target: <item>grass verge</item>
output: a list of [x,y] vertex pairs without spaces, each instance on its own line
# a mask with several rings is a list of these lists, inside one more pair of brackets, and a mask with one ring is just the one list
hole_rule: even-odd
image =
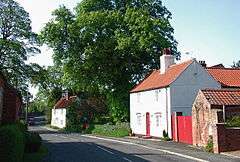
[[100,125],[96,125],[90,126],[90,130],[92,130],[88,132],[88,131],[85,133],[90,133],[96,135],[106,136],[113,137],[123,137],[128,136],[130,131],[129,124],[127,123],[119,123],[121,124],[112,125],[108,124]]
[[24,162],[38,162],[43,159],[43,157],[47,155],[48,151],[47,147],[46,146],[42,144],[42,146],[40,148],[38,152],[34,153],[25,153],[24,156]]

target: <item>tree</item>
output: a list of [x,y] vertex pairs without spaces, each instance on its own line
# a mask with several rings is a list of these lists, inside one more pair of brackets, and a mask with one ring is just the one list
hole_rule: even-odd
[[29,56],[40,52],[36,45],[38,45],[37,36],[33,31],[32,33],[31,25],[31,21],[27,12],[16,2],[12,0],[0,0],[0,69],[7,77],[13,85],[17,88],[22,91],[26,91],[28,86],[29,78],[42,68],[36,64],[31,64],[27,65],[25,62]]
[[54,60],[63,67],[65,85],[75,90],[96,91],[101,93],[106,96],[110,112],[114,120],[127,120],[129,112],[129,98],[128,94],[130,89],[137,83],[144,78],[147,73],[153,69],[159,68],[159,58],[162,53],[163,48],[170,47],[173,53],[177,57],[181,56],[177,50],[177,43],[173,36],[173,29],[170,24],[171,14],[162,4],[161,0],[131,0],[127,1],[121,0],[84,0],[75,7],[76,14],[75,15],[65,7],[61,7],[57,10],[53,12],[54,19],[49,22],[44,28],[41,33],[42,41],[54,49]]
[[240,68],[240,60],[237,62],[233,62],[233,63],[232,67],[235,68]]

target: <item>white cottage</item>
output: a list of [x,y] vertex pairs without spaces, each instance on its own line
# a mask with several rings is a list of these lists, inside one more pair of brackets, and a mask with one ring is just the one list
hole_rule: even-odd
[[170,54],[170,52],[165,50],[164,54],[160,57],[161,69],[159,70],[155,70],[149,75],[141,82],[132,89],[130,93],[130,123],[132,132],[136,134],[150,136],[159,137],[163,137],[163,130],[167,131],[170,138],[172,137],[171,130],[171,115],[175,112],[180,112],[184,115],[191,115],[192,105],[199,89],[208,88],[221,88],[221,86],[206,70],[203,66],[194,59],[177,64],[174,63],[174,56]]
[[52,126],[55,126],[59,128],[63,128],[66,127],[66,121],[67,107],[71,105],[75,100],[77,98],[76,96],[72,96],[68,97],[68,95],[63,96],[58,102],[57,102],[52,110],[52,114],[51,123]]

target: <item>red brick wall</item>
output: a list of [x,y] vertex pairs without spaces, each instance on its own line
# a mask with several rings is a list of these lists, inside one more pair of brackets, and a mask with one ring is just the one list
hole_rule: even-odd
[[20,98],[15,89],[8,86],[5,86],[3,90],[4,90],[3,95],[2,115],[1,119],[1,123],[5,124],[8,123],[12,123],[18,120],[19,118],[19,111],[21,107],[22,103]]
[[228,151],[240,150],[240,128],[227,128],[223,125],[225,124],[216,124],[216,125],[213,132],[214,132],[213,138],[214,144],[214,152],[216,153]]

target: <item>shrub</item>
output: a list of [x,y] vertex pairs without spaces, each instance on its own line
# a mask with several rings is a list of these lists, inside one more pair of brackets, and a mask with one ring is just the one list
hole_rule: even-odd
[[213,137],[211,136],[210,135],[206,146],[205,149],[207,152],[213,152]]
[[116,125],[114,125],[107,123],[109,124],[99,125],[95,125],[93,130],[92,131],[93,134],[96,134],[106,136],[117,137],[121,137],[128,136],[130,131],[130,128],[129,123],[116,123]]
[[240,116],[235,116],[230,119],[228,121],[227,119],[226,126],[231,127],[240,127]]
[[33,153],[38,151],[42,143],[42,140],[38,133],[32,132],[27,132],[26,135],[25,151],[25,152],[29,153]]
[[23,160],[24,150],[24,134],[22,130],[21,132],[20,126],[16,124],[11,124],[13,125],[7,125],[0,127],[0,161],[3,162],[20,162]]
[[168,135],[168,134],[164,129],[163,132],[163,138],[160,138],[165,141],[170,141],[171,140]]

